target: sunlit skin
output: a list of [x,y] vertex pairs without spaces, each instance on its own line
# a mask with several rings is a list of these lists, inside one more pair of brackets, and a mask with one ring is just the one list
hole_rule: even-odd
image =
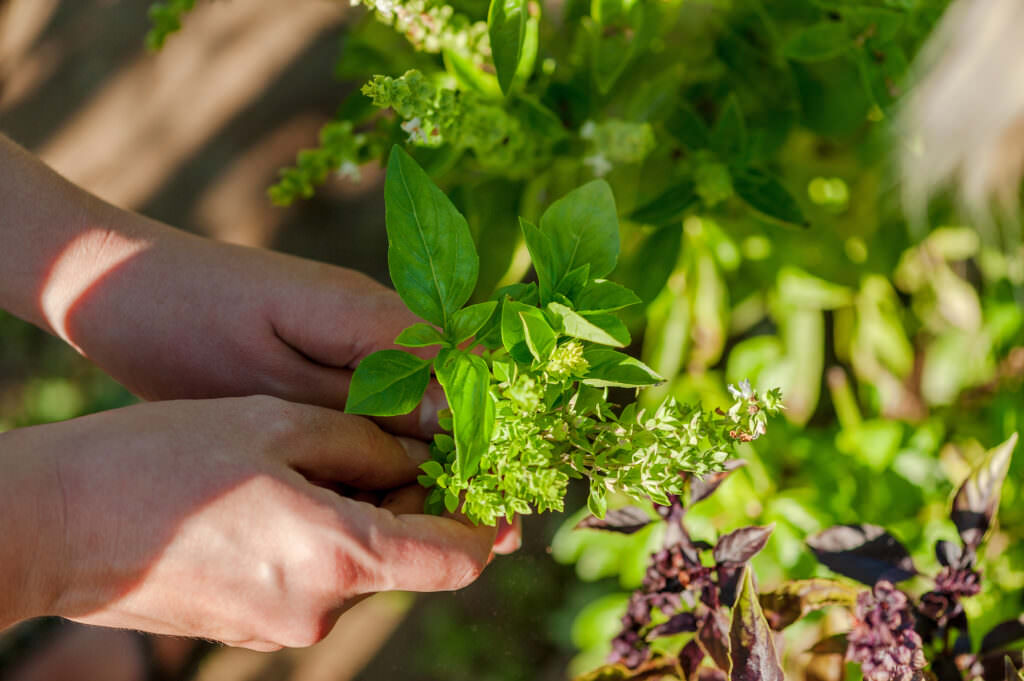
[[[55,614],[90,623],[209,638],[261,650],[311,644],[327,633],[335,618],[361,594],[387,589],[456,590],[476,578],[491,553],[515,550],[519,533],[472,527],[457,520],[420,515],[422,492],[411,484],[427,448],[420,440],[434,433],[441,391],[432,384],[426,404],[412,414],[374,423],[335,411],[344,404],[352,368],[368,353],[389,346],[400,330],[417,320],[393,292],[359,273],[284,255],[209,241],[105,204],[61,178],[0,135],[0,269],[0,307],[62,338],[142,398],[173,401],[141,405],[57,424],[13,431],[0,436],[0,517],[6,518],[0,550],[0,628],[33,615]],[[395,490],[375,506],[361,490]]]

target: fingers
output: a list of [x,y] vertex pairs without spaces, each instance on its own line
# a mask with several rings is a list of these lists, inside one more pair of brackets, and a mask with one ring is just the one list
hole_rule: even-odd
[[386,495],[379,506],[395,515],[418,514],[423,513],[425,501],[429,491],[416,483],[395,490]]
[[296,470],[313,480],[340,483],[364,490],[387,490],[401,487],[415,480],[419,472],[419,465],[429,458],[429,446],[419,440],[389,435],[372,422],[359,416],[345,414],[326,408],[280,402],[277,406],[286,412],[287,434],[274,448],[274,452]]
[[[425,592],[458,590],[473,582],[481,574],[489,559],[496,534],[494,527],[469,525],[451,518],[419,514],[395,515],[386,509],[369,507],[345,500],[339,500],[345,522],[365,543],[370,562],[353,571],[362,583],[355,585],[359,592],[398,590]],[[403,497],[401,502],[393,501],[393,508],[412,500]]]
[[497,526],[496,538],[493,549],[496,554],[505,555],[513,553],[521,548],[522,542],[522,524],[521,517],[517,515],[510,520],[505,518],[500,519]]

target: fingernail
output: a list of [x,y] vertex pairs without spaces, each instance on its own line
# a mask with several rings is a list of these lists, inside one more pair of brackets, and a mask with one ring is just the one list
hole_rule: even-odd
[[429,446],[425,443],[419,440],[401,437],[397,437],[398,442],[401,444],[407,455],[414,463],[418,465],[426,461],[430,458]]

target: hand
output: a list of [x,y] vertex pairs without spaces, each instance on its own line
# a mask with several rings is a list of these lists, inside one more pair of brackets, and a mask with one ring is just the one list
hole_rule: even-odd
[[[83,291],[66,304],[62,327],[69,341],[132,391],[147,399],[203,398],[266,393],[292,401],[343,409],[353,368],[365,355],[391,346],[399,331],[418,320],[392,291],[357,272],[277,253],[215,242],[165,227],[135,215],[123,214],[113,219],[134,220],[132,226],[104,236],[102,244],[89,250],[91,262],[111,265],[86,265],[92,274],[76,273],[77,282],[66,289]],[[436,432],[436,412],[444,397],[436,383],[428,390],[425,405],[411,415],[382,421],[390,431],[426,438]],[[93,279],[83,288],[81,277]]]
[[[309,480],[362,491],[392,490],[413,480],[427,451],[423,442],[390,437],[368,420],[323,408],[292,404],[268,396],[144,404],[51,425],[15,430],[0,437],[0,512],[19,519],[17,531],[0,545],[0,570],[19,561],[25,569],[0,589],[29,591],[16,617],[55,614],[85,623],[212,639],[259,650],[311,645],[327,634],[338,615],[362,595],[385,590],[439,591],[462,588],[477,577],[487,562],[495,536],[494,528],[472,527],[453,519],[411,513],[422,507],[422,491],[415,486],[387,495],[380,507],[340,495]],[[35,517],[17,510],[38,509]]]

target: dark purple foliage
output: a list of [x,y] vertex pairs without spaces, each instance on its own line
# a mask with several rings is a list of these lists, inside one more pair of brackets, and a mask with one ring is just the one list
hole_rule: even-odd
[[592,515],[585,517],[576,525],[576,529],[596,529],[616,532],[626,534],[632,534],[642,529],[652,522],[650,516],[642,509],[632,506],[628,506],[618,509],[608,511],[603,519]]
[[731,459],[725,462],[724,467],[722,471],[708,474],[701,478],[693,477],[690,482],[689,507],[711,496],[730,474],[741,467],[746,465],[745,461],[738,459]]
[[880,581],[899,582],[914,576],[917,572],[907,549],[894,537],[880,527],[867,524],[834,526],[808,539],[808,544],[820,562],[836,572],[871,586]]
[[982,639],[979,652],[983,655],[987,653],[1000,650],[1007,646],[1015,643],[1024,639],[1024,614],[1016,619],[1004,621],[992,628]]

